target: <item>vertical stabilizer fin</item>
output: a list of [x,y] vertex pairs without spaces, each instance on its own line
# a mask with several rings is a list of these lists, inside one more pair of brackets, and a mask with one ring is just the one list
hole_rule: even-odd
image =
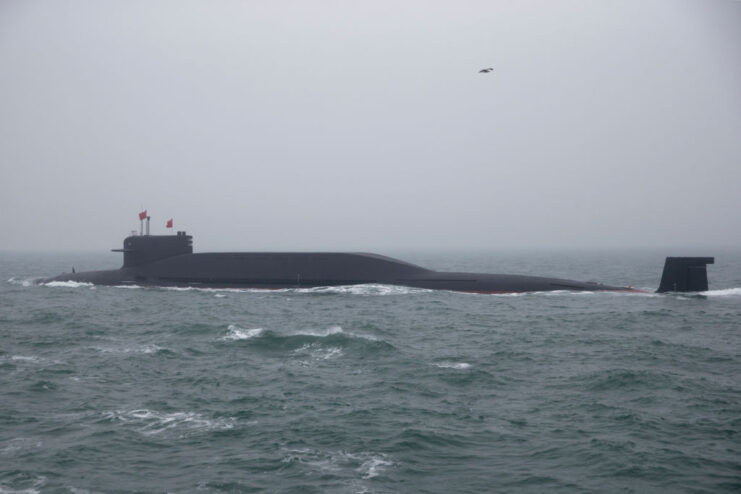
[[708,285],[706,265],[714,263],[714,257],[667,257],[664,268],[660,285],[657,292],[699,292],[708,290]]

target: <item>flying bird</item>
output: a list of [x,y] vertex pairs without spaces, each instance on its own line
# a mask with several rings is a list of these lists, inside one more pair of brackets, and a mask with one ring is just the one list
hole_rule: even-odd
[[479,73],[488,73],[494,70],[493,69],[492,67],[491,67],[487,68],[486,68],[479,71]]

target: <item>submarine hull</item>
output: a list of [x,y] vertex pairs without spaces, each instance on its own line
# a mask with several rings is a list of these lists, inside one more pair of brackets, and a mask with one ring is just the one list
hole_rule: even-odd
[[632,290],[627,287],[620,287],[553,278],[515,275],[433,271],[398,260],[373,254],[355,253],[216,253],[212,254],[185,254],[148,263],[135,267],[126,267],[115,270],[67,273],[41,282],[60,281],[84,282],[103,285],[193,286],[198,287],[276,289],[367,284],[386,284],[428,289],[481,293],[501,293],[567,290],[587,291],[604,290]]
[[[521,275],[433,271],[417,265],[381,255],[368,253],[309,252],[267,252],[193,253],[192,237],[182,231],[175,235],[158,236],[150,235],[131,236],[124,239],[123,248],[113,250],[123,253],[124,263],[121,269],[63,274],[40,282],[69,281],[108,285],[188,286],[222,288],[227,287],[269,289],[367,284],[386,284],[428,289],[481,293],[507,293],[567,290],[576,291],[638,291],[631,288],[564,279]],[[696,291],[707,290],[706,264],[715,262],[712,257],[670,258],[666,262],[659,291]]]

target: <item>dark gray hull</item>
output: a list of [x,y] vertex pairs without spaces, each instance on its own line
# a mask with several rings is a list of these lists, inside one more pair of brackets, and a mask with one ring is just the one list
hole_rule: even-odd
[[630,290],[630,288],[552,278],[497,274],[442,272],[433,271],[398,260],[373,254],[351,253],[205,253],[201,254],[185,254],[152,262],[141,266],[101,271],[67,273],[44,281],[68,281],[85,282],[103,285],[121,285],[188,286],[222,288],[228,287],[272,289],[368,284],[386,284],[431,289],[483,293],[500,293],[569,290],[587,291],[602,290]]
[[[122,285],[187,286],[222,288],[226,287],[272,289],[370,284],[388,284],[428,289],[483,293],[537,292],[563,290],[580,291],[637,291],[632,288],[554,278],[516,275],[433,271],[404,261],[370,253],[323,253],[319,252],[295,253],[261,252],[227,253],[192,253],[192,236],[179,231],[177,235],[161,236],[140,235],[125,238],[123,249],[115,249],[124,253],[124,265],[121,269],[63,274],[41,282],[66,281],[85,282],[103,285]],[[713,263],[713,258],[667,258],[661,285],[677,291],[708,290],[704,264]]]

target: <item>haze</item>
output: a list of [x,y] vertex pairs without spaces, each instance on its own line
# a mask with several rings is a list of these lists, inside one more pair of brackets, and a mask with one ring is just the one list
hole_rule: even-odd
[[0,4],[0,250],[103,250],[120,246],[124,236],[139,226],[137,213],[145,207],[152,217],[152,233],[165,233],[166,219],[195,236],[195,250],[459,248],[672,246],[739,245],[741,236],[741,2],[716,0],[536,2],[330,1],[86,1],[5,1]]

